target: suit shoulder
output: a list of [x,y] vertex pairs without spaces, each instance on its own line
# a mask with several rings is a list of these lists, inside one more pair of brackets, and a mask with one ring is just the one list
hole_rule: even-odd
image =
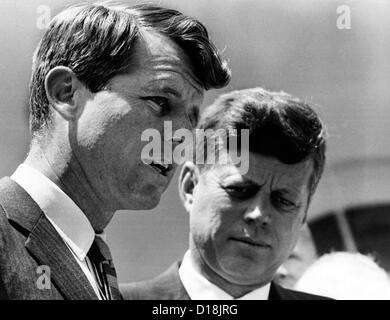
[[[14,228],[11,223],[7,215],[5,207],[4,208],[5,204],[0,197],[0,245],[6,240],[10,233],[14,233]],[[1,190],[0,192],[1,194]]]
[[283,288],[283,290],[286,296],[291,300],[334,300],[334,299],[327,297],[316,295],[304,292],[294,290]]
[[10,256],[16,256],[19,252],[24,250],[24,243],[28,235],[28,231],[18,223],[10,216],[15,215],[14,207],[18,205],[20,201],[18,201],[19,199],[12,195],[7,188],[4,188],[4,177],[0,182],[0,257],[2,260],[9,261]]
[[180,281],[178,270],[179,266],[179,262],[175,262],[168,270],[156,277],[150,280],[124,284],[121,285],[120,288],[122,295],[125,300],[169,300],[188,299],[186,292]]
[[5,211],[2,205],[1,200],[0,203],[0,248],[2,248],[4,244],[4,239],[5,241],[7,237],[7,233],[11,232],[10,231],[10,227],[8,219]]
[[165,296],[166,291],[164,286],[157,278],[149,280],[123,284],[120,285],[120,290],[125,301],[126,300],[163,300],[162,296]]

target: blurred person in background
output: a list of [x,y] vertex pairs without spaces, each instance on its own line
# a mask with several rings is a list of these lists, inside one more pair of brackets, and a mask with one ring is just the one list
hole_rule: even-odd
[[322,256],[313,264],[309,267],[295,286],[295,290],[331,297],[338,300],[390,300],[390,280],[385,270],[376,263],[373,258],[359,253],[345,252],[333,252]]
[[[196,132],[199,136],[203,130],[211,130],[210,136],[216,139],[196,139],[195,157],[184,164],[179,179],[179,193],[185,209],[189,215],[189,249],[185,254],[182,261],[176,262],[164,273],[151,280],[123,285],[121,292],[125,299],[165,299],[220,300],[244,299],[249,300],[282,300],[325,299],[321,297],[285,289],[273,282],[277,269],[286,261],[294,247],[305,222],[310,201],[322,174],[325,161],[325,132],[323,124],[311,107],[294,96],[281,92],[270,92],[260,87],[235,91],[222,95],[203,113]],[[249,164],[247,172],[239,170],[240,163],[235,163],[231,156],[230,135],[228,143],[220,143],[219,131],[234,132],[238,137],[245,129],[249,134],[248,150]],[[206,164],[198,159],[209,158],[210,149],[219,151],[215,164]]]
[[[142,210],[154,208],[170,182],[176,166],[163,164],[161,159],[153,159],[148,165],[141,160],[142,141],[141,134],[146,129],[155,129],[162,133],[164,121],[171,121],[174,130],[181,128],[191,129],[197,122],[196,115],[206,90],[225,86],[230,81],[230,73],[208,36],[208,32],[200,22],[177,11],[153,5],[105,4],[82,4],[68,8],[60,13],[52,20],[35,52],[30,87],[30,118],[31,142],[28,156],[11,177],[6,177],[0,180],[0,299],[121,299],[111,255],[105,240],[104,230],[118,209]],[[172,141],[175,147],[181,141]]]
[[317,252],[312,236],[311,232],[307,224],[305,224],[300,233],[297,243],[292,252],[288,258],[277,271],[274,281],[278,284],[286,288],[293,289],[295,285],[300,278],[306,270],[311,264],[315,262],[318,257]]

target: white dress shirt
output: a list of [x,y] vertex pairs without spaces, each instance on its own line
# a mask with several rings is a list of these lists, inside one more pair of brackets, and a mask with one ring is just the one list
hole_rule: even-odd
[[192,260],[190,251],[186,251],[179,270],[179,275],[183,285],[192,300],[268,300],[270,285],[270,283],[260,288],[254,290],[241,297],[236,299],[209,281],[197,271]]
[[[35,169],[25,164],[21,164],[10,178],[20,185],[31,197],[39,206],[65,243],[78,263],[87,278],[91,284],[96,294],[100,300],[105,298],[99,290],[94,273],[90,271],[91,264],[87,254],[94,240],[95,233],[89,221],[81,210],[57,185],[44,175]],[[103,239],[105,241],[105,234],[99,234]]]

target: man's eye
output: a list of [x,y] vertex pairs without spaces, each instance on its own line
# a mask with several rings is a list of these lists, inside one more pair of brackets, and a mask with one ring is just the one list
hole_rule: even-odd
[[162,115],[168,112],[169,110],[169,102],[167,98],[163,97],[155,96],[145,98],[148,100],[153,103],[150,104],[154,111],[161,115]]
[[283,209],[287,210],[291,210],[296,208],[298,206],[292,201],[291,201],[280,195],[273,195],[272,199],[276,206]]
[[231,186],[227,186],[225,189],[229,196],[240,199],[248,199],[252,197],[256,194],[257,190],[257,189],[253,187],[249,187]]

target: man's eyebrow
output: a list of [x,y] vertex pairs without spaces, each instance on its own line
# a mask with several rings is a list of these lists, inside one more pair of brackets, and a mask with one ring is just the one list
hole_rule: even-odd
[[282,188],[278,190],[280,192],[284,194],[286,194],[298,197],[299,195],[300,194],[293,189],[286,188]]
[[181,99],[182,97],[180,92],[179,92],[175,89],[171,87],[165,86],[164,87],[158,88],[158,90],[166,94],[175,96],[176,98]]
[[168,95],[172,95],[178,99],[181,99],[182,97],[181,93],[175,89],[171,86],[166,85],[162,86],[151,86],[149,82],[149,85],[141,88],[144,91],[149,91],[153,90],[154,91],[158,91]]

